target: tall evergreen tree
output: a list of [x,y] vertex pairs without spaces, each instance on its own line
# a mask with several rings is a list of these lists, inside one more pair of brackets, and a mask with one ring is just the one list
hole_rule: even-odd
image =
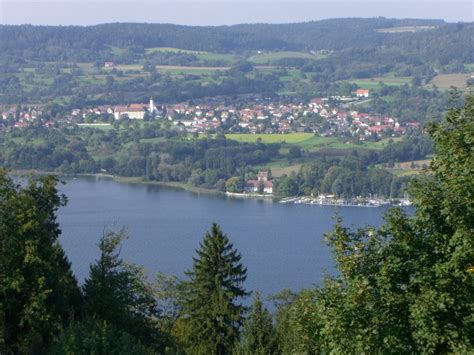
[[84,303],[85,313],[96,320],[107,322],[120,332],[128,333],[145,345],[150,346],[158,350],[162,347],[156,324],[158,317],[158,310],[152,287],[146,280],[141,269],[134,265],[126,263],[119,256],[121,242],[127,237],[124,229],[117,232],[105,230],[99,245],[101,253],[99,260],[95,264],[91,265],[90,274],[84,285]]
[[236,350],[236,354],[249,355],[272,355],[277,353],[277,343],[276,332],[273,323],[272,315],[270,313],[263,305],[258,292],[257,293],[254,302],[250,309],[248,317],[244,322],[243,328],[241,336],[241,341]]
[[241,256],[233,246],[226,235],[222,232],[217,224],[213,224],[210,231],[206,233],[194,260],[192,270],[185,274],[190,278],[186,283],[181,320],[183,327],[184,346],[191,353],[216,355],[227,354],[231,352],[239,335],[239,329],[242,323],[245,307],[236,300],[248,296],[243,284],[247,276],[246,269],[241,263]]
[[81,299],[80,291],[64,252],[58,242],[60,231],[56,218],[57,209],[66,203],[65,198],[59,194],[56,187],[57,179],[51,176],[30,179],[26,188],[15,184],[3,169],[0,174],[0,353],[37,353],[45,351],[55,334],[78,312]]

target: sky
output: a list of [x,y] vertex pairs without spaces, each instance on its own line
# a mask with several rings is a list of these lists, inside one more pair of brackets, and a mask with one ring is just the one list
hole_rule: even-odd
[[449,22],[473,22],[474,0],[387,0],[297,0],[293,1],[269,0],[150,0],[127,1],[119,0],[103,0],[99,1],[83,0],[0,0],[0,24],[7,24],[74,25],[89,25],[114,22],[131,22],[170,23],[188,25],[228,25],[240,23],[286,23],[346,17],[371,17],[382,16],[390,18],[420,18],[443,19]]

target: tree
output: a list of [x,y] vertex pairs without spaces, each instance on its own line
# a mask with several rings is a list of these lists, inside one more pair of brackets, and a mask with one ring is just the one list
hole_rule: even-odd
[[55,340],[48,352],[50,354],[111,354],[157,354],[153,349],[142,344],[135,338],[129,334],[118,330],[112,325],[106,321],[102,321],[93,319],[86,319],[79,322],[72,322],[67,328],[63,330]]
[[234,193],[239,193],[243,192],[245,185],[245,181],[242,176],[233,176],[227,180],[225,185],[226,191]]
[[157,329],[158,311],[152,287],[146,280],[141,269],[134,265],[126,263],[120,258],[120,244],[127,237],[125,229],[117,231],[105,230],[99,244],[101,254],[99,259],[95,264],[91,265],[90,274],[84,285],[85,312],[90,317],[99,321],[104,321],[111,325],[120,332],[127,333],[139,340],[143,344],[159,350],[162,346]]
[[474,347],[474,297],[474,239],[472,235],[474,226],[474,97],[468,97],[464,107],[451,109],[444,124],[432,124],[429,129],[435,144],[436,154],[431,166],[432,171],[413,183],[410,191],[416,210],[413,218],[400,209],[393,209],[386,216],[386,224],[378,229],[368,227],[352,231],[338,222],[333,232],[325,236],[333,250],[340,277],[328,278],[314,299],[308,301],[307,305],[314,310],[313,334],[320,336],[321,352],[350,353],[380,352],[385,353],[469,353]]
[[272,316],[268,310],[263,305],[258,292],[257,291],[254,302],[250,310],[248,318],[245,320],[241,336],[241,341],[238,345],[236,353],[241,354],[253,354],[260,355],[275,354],[277,351],[277,343],[276,332],[273,323]]
[[289,148],[288,157],[289,160],[296,159],[300,158],[302,154],[301,152],[301,148],[295,145],[293,145]]
[[239,327],[241,326],[245,309],[237,300],[248,295],[243,285],[247,275],[246,269],[240,262],[241,256],[230,242],[228,238],[221,230],[217,224],[213,224],[210,231],[206,234],[197,252],[197,256],[194,260],[192,270],[186,273],[189,279],[185,284],[184,298],[182,306],[182,313],[180,318],[183,328],[183,338],[184,345],[190,353],[209,354],[225,354],[230,353],[239,335]]
[[106,86],[107,90],[112,90],[115,83],[115,80],[113,76],[109,75],[107,75],[106,78]]
[[40,353],[46,350],[55,334],[79,312],[81,297],[77,282],[71,271],[70,265],[58,241],[60,230],[56,218],[57,209],[66,203],[65,197],[59,194],[56,187],[57,179],[51,176],[30,179],[26,187],[14,184],[6,171],[0,170],[0,339],[0,353]]

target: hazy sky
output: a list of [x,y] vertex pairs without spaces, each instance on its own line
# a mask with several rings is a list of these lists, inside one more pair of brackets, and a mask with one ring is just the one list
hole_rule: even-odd
[[435,18],[453,22],[461,21],[468,22],[473,21],[473,12],[474,0],[400,0],[396,1],[370,0],[309,0],[283,1],[259,0],[255,1],[243,0],[140,0],[136,1],[106,0],[99,1],[83,0],[0,0],[0,24],[16,24],[27,23],[36,24],[65,25],[70,24],[85,25],[112,22],[135,22],[168,23],[195,25],[213,25],[262,22],[275,23],[297,22],[338,17],[370,17],[381,16],[393,18]]

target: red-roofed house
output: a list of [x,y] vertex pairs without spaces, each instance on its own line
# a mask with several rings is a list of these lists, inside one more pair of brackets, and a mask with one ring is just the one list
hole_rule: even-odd
[[356,92],[356,96],[359,98],[363,98],[361,97],[368,98],[369,96],[369,90],[367,89],[357,89]]

